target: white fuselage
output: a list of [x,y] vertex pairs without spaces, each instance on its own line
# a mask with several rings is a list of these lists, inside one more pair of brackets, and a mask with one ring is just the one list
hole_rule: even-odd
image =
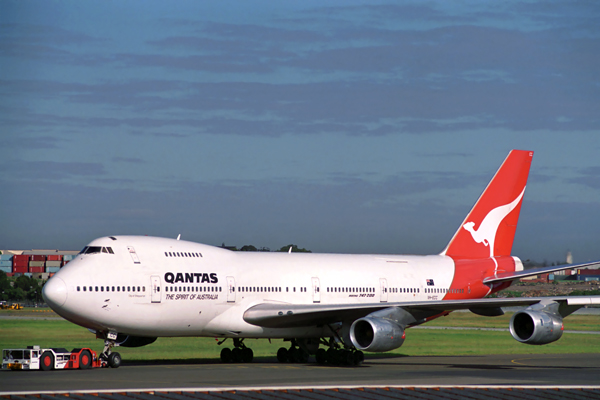
[[87,246],[95,251],[80,254],[48,281],[45,296],[51,307],[68,320],[90,329],[144,336],[202,336],[290,338],[321,336],[325,327],[266,328],[246,323],[243,318],[244,312],[254,305],[268,303],[307,304],[358,304],[413,301],[441,300],[452,283],[455,269],[453,259],[445,256],[347,255],[332,254],[235,252],[216,247],[172,239],[138,236],[118,236],[96,239]]

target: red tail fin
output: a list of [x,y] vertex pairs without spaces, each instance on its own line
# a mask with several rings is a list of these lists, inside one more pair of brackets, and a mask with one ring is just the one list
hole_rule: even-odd
[[522,202],[533,154],[532,151],[512,150],[499,169],[446,248],[442,253],[455,258],[486,258],[496,256],[510,256]]

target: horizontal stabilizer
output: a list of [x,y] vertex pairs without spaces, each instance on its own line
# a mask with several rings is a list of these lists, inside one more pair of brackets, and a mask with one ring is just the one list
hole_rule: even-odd
[[600,260],[581,264],[567,264],[559,266],[543,267],[542,268],[528,269],[520,271],[507,272],[488,277],[483,280],[483,284],[488,284],[511,281],[526,277],[560,271],[568,269],[578,269],[596,266],[600,266]]

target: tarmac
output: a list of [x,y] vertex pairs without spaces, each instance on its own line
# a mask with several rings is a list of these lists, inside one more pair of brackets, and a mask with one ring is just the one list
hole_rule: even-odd
[[169,392],[194,391],[210,392],[229,390],[304,390],[377,387],[516,387],[559,388],[572,387],[593,389],[600,399],[600,359],[597,355],[573,354],[557,355],[510,355],[464,356],[370,357],[359,367],[343,367],[314,364],[280,364],[273,358],[247,364],[224,364],[215,361],[197,362],[183,360],[127,363],[116,369],[36,371],[1,371],[0,376],[0,395],[18,394],[22,396],[45,393],[77,393],[102,392],[117,393],[159,391]]

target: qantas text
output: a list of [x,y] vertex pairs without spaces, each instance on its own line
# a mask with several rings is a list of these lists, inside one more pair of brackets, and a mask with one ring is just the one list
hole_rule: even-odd
[[164,278],[165,282],[170,283],[218,283],[217,273],[178,273],[166,272]]

